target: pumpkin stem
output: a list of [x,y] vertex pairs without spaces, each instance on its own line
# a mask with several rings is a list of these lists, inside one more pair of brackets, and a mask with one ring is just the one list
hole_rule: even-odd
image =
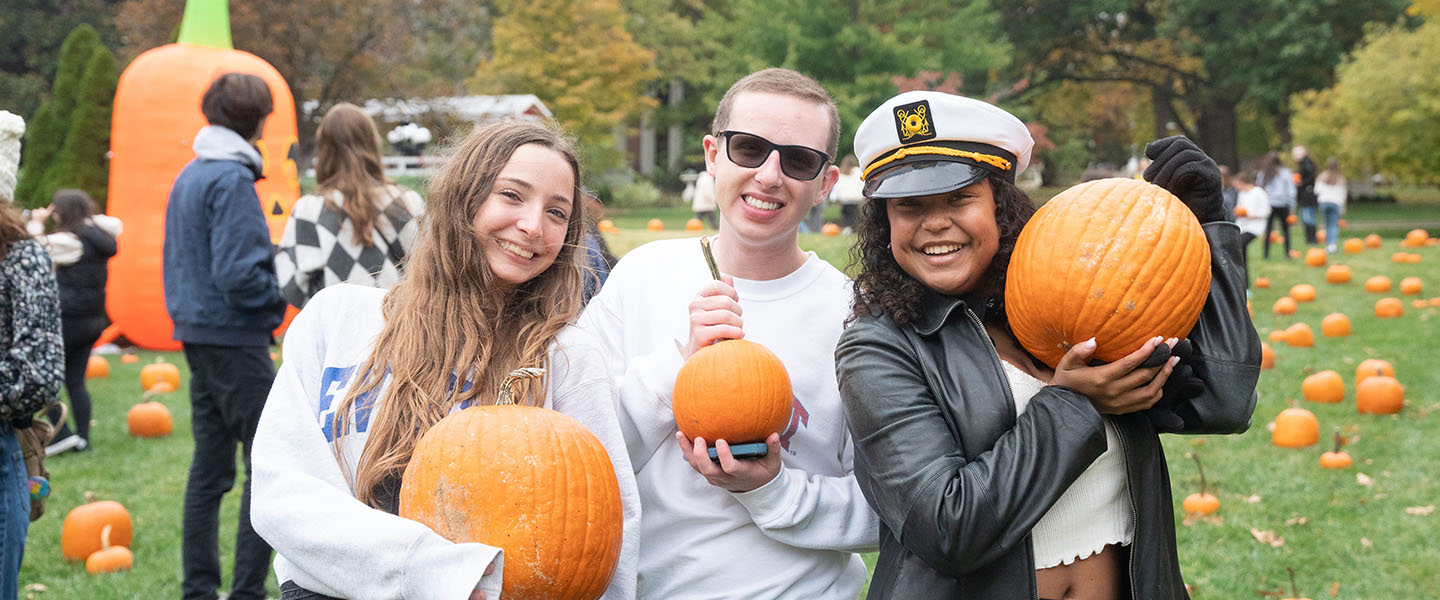
[[704,257],[712,275],[715,280],[721,280],[721,275],[712,253],[710,239],[706,236],[702,235],[699,241]]
[[228,0],[187,0],[184,14],[176,42],[225,49],[233,49],[228,13]]
[[1186,454],[1196,462],[1200,478],[1200,492],[1203,497],[1206,493],[1207,484],[1201,461],[1197,454],[1193,453],[1188,453]]
[[1341,452],[1343,442],[1343,438],[1338,428],[1334,431],[1334,452],[1337,453]]
[[102,549],[108,549],[110,546],[109,538],[113,525],[107,524],[102,527],[101,535]]
[[83,496],[84,502],[87,504],[95,502],[95,495],[90,491],[84,491]]
[[500,387],[499,395],[497,401],[497,405],[512,405],[517,403],[514,398],[513,385],[516,381],[524,379],[531,379],[540,377],[544,375],[546,369],[531,367],[527,367],[511,371],[503,381]]
[[1292,593],[1295,598],[1299,598],[1298,587],[1297,587],[1294,573],[1293,568],[1287,566],[1287,569],[1292,587]]

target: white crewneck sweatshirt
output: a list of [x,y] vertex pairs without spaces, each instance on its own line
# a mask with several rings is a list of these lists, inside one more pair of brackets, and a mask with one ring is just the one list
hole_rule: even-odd
[[[260,420],[253,447],[252,523],[256,531],[276,549],[275,570],[280,582],[291,580],[309,591],[356,600],[412,598],[464,600],[478,588],[490,598],[499,598],[504,571],[500,548],[476,543],[452,543],[420,523],[368,507],[354,497],[335,458],[327,426],[383,327],[382,301],[387,290],[342,283],[320,291],[290,325],[284,340],[284,358]],[[614,389],[599,345],[573,326],[564,331],[550,349],[545,406],[576,418],[596,435],[611,458],[620,487],[624,521],[621,557],[604,598],[614,600],[634,598],[640,511],[635,481],[614,412]],[[371,411],[358,411],[344,449],[348,471],[353,474],[368,436],[366,430]],[[494,575],[481,577],[485,567],[496,563]]]
[[696,238],[656,241],[631,251],[619,262],[578,323],[602,342],[619,388],[619,417],[644,506],[638,591],[641,598],[736,598],[855,599],[867,572],[857,552],[878,549],[878,521],[853,477],[853,451],[834,370],[834,350],[850,307],[850,282],[837,270],[810,252],[803,266],[783,278],[767,281],[735,279],[746,339],[760,343],[778,355],[788,370],[795,398],[791,422],[782,435],[782,470],[773,481],[748,493],[732,493],[712,485],[692,469],[677,446],[671,400],[675,376],[683,363],[679,350],[689,337],[688,304],[711,276]]

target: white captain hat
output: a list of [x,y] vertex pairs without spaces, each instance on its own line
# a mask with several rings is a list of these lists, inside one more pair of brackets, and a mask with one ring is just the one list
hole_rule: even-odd
[[970,185],[993,172],[1011,182],[1030,162],[1033,140],[1023,122],[1003,109],[979,100],[933,91],[912,91],[890,98],[865,118],[856,133],[854,148],[862,169],[865,197],[890,198],[921,196],[948,192]]

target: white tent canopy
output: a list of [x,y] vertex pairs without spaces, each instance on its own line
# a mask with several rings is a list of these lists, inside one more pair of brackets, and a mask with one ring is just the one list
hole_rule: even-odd
[[[464,121],[475,122],[488,121],[509,117],[526,117],[538,119],[550,119],[554,116],[538,97],[532,94],[515,94],[511,95],[479,95],[429,98],[393,99],[368,99],[360,105],[365,113],[379,122],[396,123],[416,121],[422,116],[431,113],[445,114]],[[314,114],[319,102],[311,100],[304,103],[303,109],[308,114]]]

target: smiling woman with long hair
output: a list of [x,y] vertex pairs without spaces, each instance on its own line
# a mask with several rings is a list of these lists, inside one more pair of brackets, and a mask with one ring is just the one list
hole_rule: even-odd
[[516,395],[525,404],[549,407],[577,418],[596,434],[610,455],[621,488],[625,522],[621,559],[605,598],[634,597],[639,509],[633,474],[618,427],[605,358],[587,336],[570,325],[581,303],[582,209],[577,156],[570,142],[550,129],[521,122],[504,122],[477,130],[460,143],[429,190],[428,207],[404,276],[391,291],[352,285],[334,286],[317,294],[292,324],[284,344],[284,361],[256,435],[253,525],[277,550],[276,573],[286,586],[335,596],[461,598],[499,593],[501,570],[490,573],[500,550],[483,544],[449,542],[423,525],[395,516],[400,479],[420,436],[447,414],[472,404],[493,404],[504,375],[519,367],[545,367],[548,375],[534,387]]

